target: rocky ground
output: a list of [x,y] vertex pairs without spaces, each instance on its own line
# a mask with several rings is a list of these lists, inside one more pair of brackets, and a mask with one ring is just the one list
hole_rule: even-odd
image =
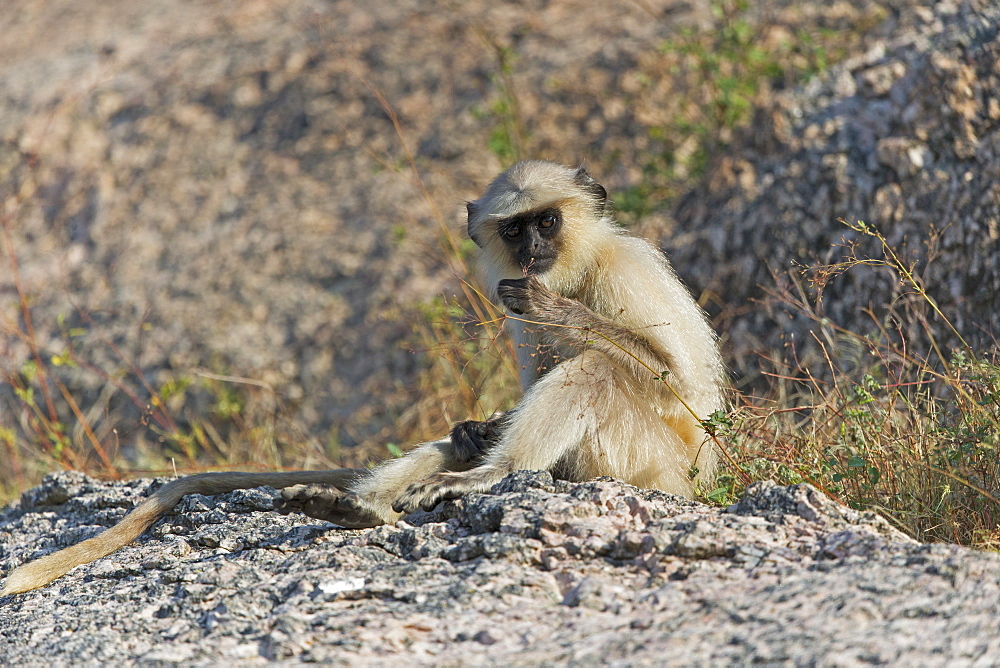
[[[317,661],[341,665],[538,665],[724,665],[758,663],[800,665],[992,665],[1000,661],[1000,556],[953,546],[917,544],[879,518],[840,507],[806,484],[786,488],[756,483],[737,504],[723,510],[606,480],[575,484],[553,481],[547,474],[519,472],[486,493],[471,495],[391,527],[349,532],[303,518],[269,513],[273,491],[253,490],[211,498],[191,496],[142,538],[113,556],[75,570],[46,588],[0,600],[0,660],[6,665],[153,662],[205,665]],[[75,472],[53,475],[0,514],[0,570],[44,552],[77,541],[118,520],[150,484],[148,480],[104,485]]]

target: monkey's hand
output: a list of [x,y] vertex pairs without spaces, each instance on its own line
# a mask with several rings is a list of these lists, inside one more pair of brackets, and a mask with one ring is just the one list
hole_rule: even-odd
[[519,279],[504,279],[499,282],[497,290],[499,296],[504,305],[513,313],[518,315],[543,313],[552,307],[558,296],[547,288],[534,275]]
[[335,486],[318,484],[298,485],[282,489],[280,497],[275,499],[274,506],[279,513],[287,515],[293,512],[300,512],[310,517],[327,521],[349,529],[367,528],[381,525],[385,523],[377,514],[367,507],[357,494],[341,490]]
[[485,421],[478,421],[470,420],[458,423],[451,430],[450,437],[456,462],[463,464],[481,460],[488,450],[499,442],[506,422],[506,414],[498,413]]

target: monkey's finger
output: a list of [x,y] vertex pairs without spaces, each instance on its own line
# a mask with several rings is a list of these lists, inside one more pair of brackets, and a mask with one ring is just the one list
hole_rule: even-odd
[[416,507],[411,507],[408,501],[401,498],[393,502],[391,507],[395,513],[401,513],[405,515],[415,511]]
[[[431,482],[425,481],[411,484],[401,496],[393,502],[392,507],[394,511],[408,514],[416,511],[422,509],[426,500],[435,495],[436,491],[436,485]],[[436,501],[431,507],[436,506]]]
[[392,502],[391,506],[394,512],[408,514],[415,511],[418,506],[413,503],[413,493],[408,489],[398,498]]
[[470,462],[480,454],[482,450],[481,444],[478,441],[482,439],[477,437],[479,423],[472,421],[468,421],[457,424],[453,429],[450,436],[454,457],[457,462],[462,463]]
[[444,500],[437,495],[434,495],[424,500],[420,505],[421,510],[425,512],[430,512],[434,510],[440,502]]
[[518,286],[505,286],[501,285],[498,289],[498,295],[506,308],[515,314],[522,315],[529,310],[529,302],[527,290]]
[[503,279],[498,282],[498,291],[505,288],[512,289],[523,289],[527,287],[530,280],[538,280],[531,277],[522,277],[524,278],[512,279]]

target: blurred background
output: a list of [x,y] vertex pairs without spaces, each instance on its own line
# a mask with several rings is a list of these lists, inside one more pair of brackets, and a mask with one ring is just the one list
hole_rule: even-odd
[[[8,499],[52,469],[70,467],[105,476],[252,466],[271,468],[367,465],[448,430],[450,423],[508,408],[519,393],[494,310],[475,294],[463,208],[495,174],[521,157],[585,166],[611,193],[623,225],[660,243],[717,326],[737,390],[736,413],[716,427],[736,433],[728,480],[708,497],[722,503],[753,477],[811,480],[839,498],[856,492],[867,506],[884,506],[895,440],[850,440],[855,428],[881,435],[913,398],[898,394],[902,386],[975,402],[990,394],[992,366],[948,374],[987,359],[996,346],[1000,207],[999,11],[993,2],[698,0],[420,2],[23,0],[0,13],[0,374],[0,492]],[[974,451],[964,463],[947,453],[925,465],[966,481],[955,486],[992,505],[996,451]],[[995,441],[996,413],[982,417],[986,435],[962,441],[963,418],[947,423],[956,448]],[[923,387],[947,376],[961,385],[978,373],[986,395]],[[927,413],[961,413],[961,407],[935,405],[901,428],[912,436]],[[847,411],[873,409],[884,407],[878,424]],[[779,428],[772,418],[785,411],[794,419]]]

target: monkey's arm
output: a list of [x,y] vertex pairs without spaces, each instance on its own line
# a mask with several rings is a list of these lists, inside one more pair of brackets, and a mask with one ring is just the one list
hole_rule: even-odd
[[0,592],[0,596],[20,593],[46,585],[75,567],[108,555],[134,540],[188,494],[210,495],[263,486],[281,488],[297,484],[320,483],[346,488],[367,476],[367,471],[354,469],[338,469],[326,471],[302,471],[275,473],[259,473],[225,472],[196,474],[175,480],[165,485],[125,516],[118,524],[87,540],[18,567],[8,575]]
[[668,370],[672,365],[671,356],[636,331],[596,313],[579,302],[559,295],[549,290],[535,276],[526,278],[501,280],[498,289],[498,294],[509,310],[530,320],[549,326],[546,330],[552,335],[576,347],[586,347],[601,352],[619,364],[631,370],[640,378],[653,376]]
[[519,381],[522,391],[526,391],[543,375],[554,367],[557,362],[552,346],[543,345],[537,326],[519,319],[509,318],[504,326],[509,332],[512,339],[515,343],[515,357],[519,370]]

